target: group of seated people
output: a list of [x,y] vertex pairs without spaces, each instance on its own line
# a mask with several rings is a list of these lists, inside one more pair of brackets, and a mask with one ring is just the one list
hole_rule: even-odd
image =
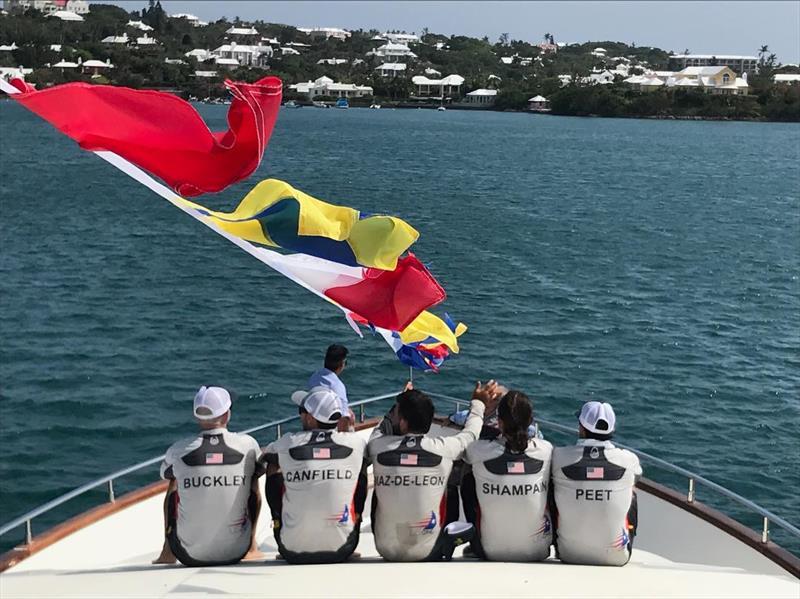
[[229,391],[221,387],[201,387],[194,399],[194,416],[202,430],[198,436],[177,442],[168,450],[160,472],[169,483],[165,504],[166,539],[157,563],[180,562],[189,566],[220,565],[264,557],[255,542],[255,529],[261,506],[259,478],[265,475],[264,488],[273,523],[274,535],[280,557],[290,563],[333,563],[348,560],[357,548],[368,487],[368,466],[372,465],[373,485],[370,520],[377,552],[388,561],[450,560],[457,545],[469,541],[463,555],[494,561],[540,561],[549,558],[553,545],[556,557],[566,563],[622,566],[629,561],[637,525],[635,481],[642,472],[637,456],[612,444],[616,418],[610,404],[590,401],[578,413],[578,442],[572,446],[555,448],[533,428],[533,408],[527,395],[492,382],[475,384],[463,429],[453,434],[430,434],[435,409],[429,396],[408,384],[368,440],[352,428],[353,415],[331,387],[321,384],[291,396],[298,405],[303,431],[286,433],[263,450],[251,436],[227,431],[232,399]]

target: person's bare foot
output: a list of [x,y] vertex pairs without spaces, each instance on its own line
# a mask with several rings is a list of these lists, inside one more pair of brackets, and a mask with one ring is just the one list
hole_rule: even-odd
[[167,564],[171,565],[177,563],[177,559],[167,545],[162,550],[159,556],[150,563],[155,564]]
[[247,553],[241,560],[244,561],[265,560],[267,556],[264,552],[262,552],[256,548],[251,548]]

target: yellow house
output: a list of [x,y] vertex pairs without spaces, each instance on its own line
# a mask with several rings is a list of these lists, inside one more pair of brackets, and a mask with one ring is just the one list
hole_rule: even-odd
[[707,67],[688,67],[676,73],[666,81],[668,86],[689,87],[703,88],[706,93],[734,95],[747,95],[749,87],[747,81],[746,74],[740,78],[733,70],[725,66],[711,66]]

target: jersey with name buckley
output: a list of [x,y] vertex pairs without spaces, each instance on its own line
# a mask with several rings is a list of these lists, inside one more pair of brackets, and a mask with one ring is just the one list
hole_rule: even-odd
[[465,462],[471,465],[478,507],[475,524],[480,536],[480,544],[488,559],[499,561],[538,561],[549,558],[552,536],[552,525],[547,505],[551,458],[553,449],[550,443],[542,439],[530,439],[525,452],[511,453],[505,446],[505,438],[500,436],[493,440],[478,440],[467,448]]
[[473,400],[470,405],[470,414],[462,431],[452,436],[433,437],[427,434],[387,435],[376,428],[368,444],[368,453],[373,466],[374,492],[372,524],[376,548],[381,556],[390,561],[418,561],[431,558],[437,546],[445,514],[446,500],[445,495],[446,485],[454,461],[461,458],[466,447],[478,437],[483,422],[484,404]]
[[637,456],[628,450],[615,447],[611,441],[580,439],[575,446],[556,448],[553,453],[552,480],[557,511],[556,528],[556,542],[559,559],[567,563],[624,566],[630,559],[637,520],[634,492],[635,478],[643,473]]
[[[283,476],[284,492],[279,501],[280,518],[275,524],[275,537],[282,555],[291,562],[305,563],[342,561],[348,557],[357,546],[360,528],[360,518],[366,493],[366,476],[361,477],[366,440],[358,433],[314,430],[287,434],[267,446],[264,455],[265,462],[279,465]],[[274,508],[274,501],[270,501],[270,507]]]
[[250,545],[252,515],[248,513],[248,501],[260,448],[255,439],[248,435],[230,432],[223,428],[205,430],[199,436],[180,440],[170,447],[161,466],[161,477],[175,480],[178,499],[176,522],[176,535],[182,549],[195,562],[206,564],[236,561],[246,554]]

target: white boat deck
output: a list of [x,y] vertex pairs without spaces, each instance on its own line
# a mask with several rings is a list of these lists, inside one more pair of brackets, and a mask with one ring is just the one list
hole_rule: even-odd
[[364,523],[358,551],[362,556],[345,564],[291,566],[277,559],[267,504],[263,504],[257,532],[260,549],[268,554],[266,561],[241,563],[233,566],[199,568],[151,565],[163,542],[162,495],[152,497],[87,526],[35,554],[0,575],[0,596],[4,599],[15,597],[187,597],[212,595],[294,597],[405,597],[409,596],[452,597],[512,596],[517,597],[779,597],[800,598],[800,581],[755,550],[703,520],[655,496],[639,490],[640,530],[630,564],[620,568],[565,565],[552,558],[544,563],[502,563],[463,558],[459,547],[453,562],[400,564],[384,562],[376,552],[368,518]]

